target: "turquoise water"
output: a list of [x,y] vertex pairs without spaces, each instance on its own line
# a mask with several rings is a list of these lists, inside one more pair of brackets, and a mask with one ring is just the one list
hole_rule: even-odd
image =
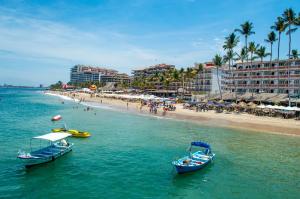
[[[0,89],[0,198],[146,198],[270,198],[299,198],[300,192],[300,138],[296,137],[238,131],[213,127],[209,127],[167,119],[163,119],[106,109],[97,109],[87,112],[83,111],[83,106],[73,110],[75,103],[66,101],[64,105],[58,97],[44,95],[34,90],[23,90]],[[47,133],[51,128],[56,127],[50,120],[51,116],[61,114],[70,128],[86,130],[92,132],[92,137],[88,139],[71,139],[75,144],[74,150],[68,154],[50,163],[28,169],[24,169],[16,157],[18,149],[28,149],[30,137]],[[215,162],[199,172],[177,175],[170,161],[185,155],[189,142],[195,140],[203,140],[210,143],[216,155]]]

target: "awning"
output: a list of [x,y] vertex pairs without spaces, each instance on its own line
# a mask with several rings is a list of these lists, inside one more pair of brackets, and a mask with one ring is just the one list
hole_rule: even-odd
[[210,145],[204,142],[198,141],[196,142],[191,142],[192,147],[193,146],[197,146],[206,148],[210,149]]
[[32,138],[36,139],[40,139],[52,141],[52,142],[60,140],[70,136],[72,135],[68,133],[49,133],[47,134],[35,137]]

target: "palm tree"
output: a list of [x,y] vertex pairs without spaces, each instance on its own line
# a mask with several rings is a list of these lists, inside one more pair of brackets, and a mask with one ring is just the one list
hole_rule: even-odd
[[[293,28],[293,26],[295,26],[299,25],[300,21],[298,17],[296,17],[296,15],[292,8],[290,8],[285,10],[282,16],[286,27],[288,28],[288,31],[286,33],[289,37],[289,49],[288,54],[289,60],[291,57],[291,43],[292,41],[291,34],[297,30],[297,27]],[[290,63],[288,63],[288,90],[289,106],[291,105],[290,96]]]
[[272,60],[273,48],[273,44],[276,40],[277,41],[276,35],[274,31],[272,31],[268,34],[268,38],[264,40],[266,41],[264,42],[270,43],[270,50],[271,48],[270,57],[270,63],[272,67]]
[[253,98],[253,88],[251,88],[252,86],[252,82],[251,84],[252,80],[251,74],[252,72],[252,63],[255,58],[254,56],[253,58],[253,56],[258,48],[259,48],[259,45],[257,44],[254,43],[256,42],[250,42],[249,45],[249,49],[248,49],[250,53],[250,68],[249,72],[250,70],[249,79],[250,85],[252,96]]
[[284,21],[282,17],[278,17],[277,20],[273,26],[271,26],[271,29],[273,29],[277,31],[278,33],[278,42],[277,55],[277,59],[279,62],[280,52],[280,45],[281,37],[281,33],[285,31],[286,25],[285,27]]
[[219,80],[219,68],[222,67],[223,63],[223,60],[221,56],[217,54],[216,54],[214,58],[213,57],[213,62],[216,67],[217,71],[217,77],[218,85],[220,96],[221,100],[222,98],[222,93]]
[[186,77],[188,81],[188,89],[186,89],[190,91],[191,89],[191,80],[195,75],[195,73],[194,73],[192,68],[188,67],[187,66],[186,73]]
[[172,71],[171,78],[172,76],[172,80],[175,84],[175,89],[177,93],[177,82],[178,82],[180,78],[179,73],[177,69],[175,69]]
[[[266,47],[262,46],[261,46],[256,50],[255,54],[259,57],[257,58],[260,58],[261,64],[262,67],[263,59],[264,58],[270,55],[271,54],[266,52]],[[260,85],[262,86],[262,82]]]
[[299,55],[300,55],[296,49],[293,49],[292,52],[292,58],[295,59],[299,59]]
[[233,33],[232,32],[229,36],[225,37],[225,41],[223,47],[225,50],[228,49],[226,50],[230,49],[228,50],[232,49],[237,46],[237,45],[239,41],[239,37],[238,37]]
[[228,62],[229,64],[229,70],[232,75],[231,76],[233,80],[232,82],[234,86],[236,100],[237,98],[237,91],[235,82],[234,77],[232,71],[231,65],[231,61],[234,60],[234,56],[235,54],[231,48],[230,50],[228,50],[226,54],[223,58],[223,62],[225,63]]
[[263,61],[263,57],[264,58],[270,55],[271,54],[266,52],[266,47],[262,46],[261,46],[256,50],[255,54],[256,54],[259,59],[260,57],[261,65]]
[[242,62],[242,65],[246,59],[247,55],[246,53],[246,49],[247,48],[243,47],[240,52],[240,54],[236,53],[234,54],[238,57],[234,60],[238,60]]
[[286,28],[287,26],[288,30],[286,33],[289,37],[289,49],[288,54],[290,59],[291,53],[291,43],[292,41],[291,34],[297,30],[297,28],[295,27],[293,29],[293,25],[294,26],[299,26],[299,20],[297,16],[296,18],[296,14],[292,8],[288,8],[290,9],[286,9],[282,15],[285,26]]
[[[196,76],[203,71],[204,68],[202,63],[198,64],[195,66],[194,72],[196,73],[195,76]],[[199,91],[200,90],[199,81],[199,80],[200,79],[196,78],[196,84],[197,86],[196,91]]]
[[245,43],[247,58],[247,63],[248,61],[248,49],[247,47],[248,37],[251,35],[256,33],[253,31],[252,32],[253,27],[253,23],[248,21],[244,22],[246,23],[240,25],[241,27],[241,29],[235,29],[235,32],[239,32],[240,34],[244,35],[245,39]]
[[[234,55],[233,50],[237,45],[239,41],[239,37],[238,37],[233,33],[232,32],[229,36],[225,37],[225,41],[223,47],[224,50],[227,50],[227,53],[224,58],[226,59],[224,61],[229,63],[229,70],[232,77],[233,78],[233,75],[231,67],[231,62],[234,58]],[[233,83],[235,87],[235,91],[236,93],[236,88],[234,79],[233,79]]]

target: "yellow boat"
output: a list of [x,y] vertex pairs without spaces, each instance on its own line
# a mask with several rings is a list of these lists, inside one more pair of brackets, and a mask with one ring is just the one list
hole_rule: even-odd
[[72,134],[73,137],[86,138],[91,136],[89,132],[84,132],[72,129],[67,131],[67,132],[71,134]]
[[68,131],[64,128],[56,128],[52,129],[52,132],[63,132]]

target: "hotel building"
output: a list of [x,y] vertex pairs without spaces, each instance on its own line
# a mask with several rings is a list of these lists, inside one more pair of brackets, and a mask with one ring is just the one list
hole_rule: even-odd
[[70,80],[72,83],[93,82],[101,82],[105,83],[110,82],[114,82],[118,83],[123,82],[127,83],[131,80],[127,74],[119,74],[118,71],[112,69],[108,69],[99,67],[95,67],[83,65],[76,65],[71,68],[70,73]]
[[[231,71],[227,70],[227,75],[223,77],[226,83],[224,86],[224,90],[235,91],[235,88],[238,93],[252,92],[257,93],[288,93],[288,90],[290,90],[290,94],[295,95],[300,95],[300,59],[293,60],[267,61],[259,62],[261,61],[256,61],[252,63],[236,63],[232,68],[232,73],[230,76],[230,72]],[[290,79],[290,82],[288,86],[288,79]]]
[[[193,90],[209,94],[215,94],[219,93],[219,89],[218,80],[222,91],[224,88],[224,77],[226,73],[226,71],[221,68],[220,67],[218,73],[215,65],[211,62],[206,62],[202,64],[203,66],[203,70],[199,71],[195,79],[194,80]],[[198,66],[200,64],[194,64]],[[219,80],[218,78],[219,75]]]

